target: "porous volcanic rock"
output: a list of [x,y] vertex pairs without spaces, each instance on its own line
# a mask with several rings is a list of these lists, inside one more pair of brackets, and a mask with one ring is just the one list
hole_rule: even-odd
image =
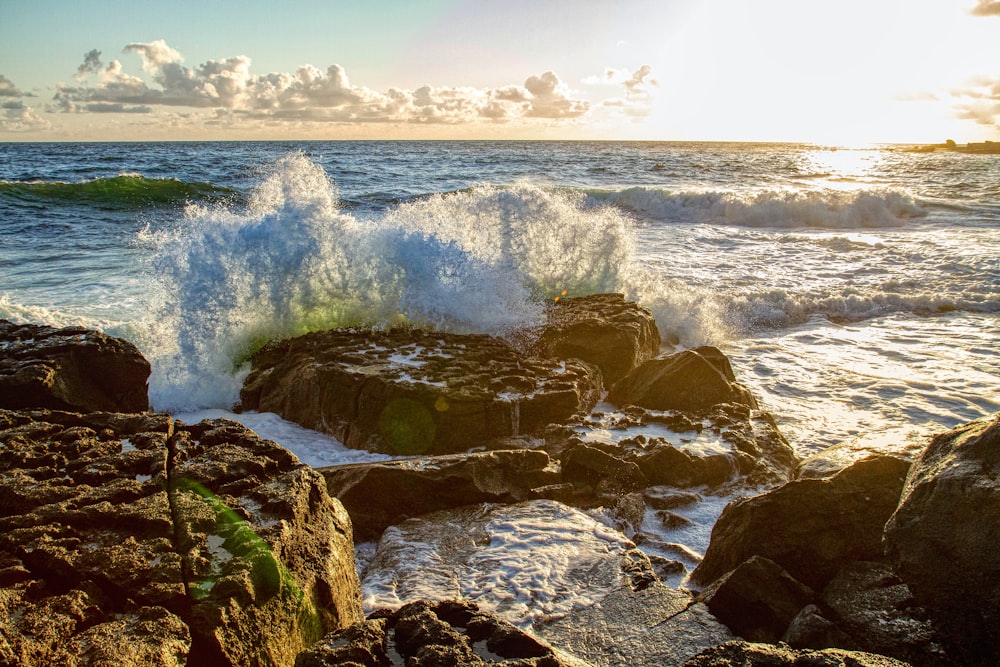
[[164,415],[0,410],[0,654],[17,664],[132,664],[292,665],[297,654],[327,632],[361,619],[360,590],[354,567],[350,520],[340,504],[328,496],[323,478],[280,447],[229,421],[215,420],[187,426]]
[[381,610],[373,614],[364,622],[329,635],[315,647],[299,657],[295,667],[332,667],[349,663],[365,667],[386,667],[403,664],[415,666],[430,665],[441,667],[476,667],[488,665],[509,665],[519,667],[587,667],[586,663],[558,653],[542,642],[508,622],[481,610],[473,602],[449,600],[439,602],[417,601],[406,605],[396,611]]
[[590,411],[602,391],[599,371],[576,358],[562,361],[525,356],[501,339],[485,335],[464,335],[401,329],[386,331],[338,329],[271,343],[255,354],[241,394],[241,409],[274,412],[303,426],[332,434],[349,447],[393,454],[439,454],[460,452],[517,435],[537,433],[551,423],[561,423],[576,413]]
[[20,325],[0,319],[0,409],[30,409],[34,408],[79,411],[141,412],[149,409],[147,386],[151,366],[134,345],[125,340],[108,336],[100,332],[80,327],[53,328],[48,326],[29,324]]
[[876,654],[838,649],[812,650],[808,649],[798,650],[781,645],[743,642],[728,642],[710,648],[683,663],[683,667],[867,667],[910,667],[909,663]]
[[690,412],[704,411],[723,403],[735,403],[757,408],[756,401],[747,389],[737,382],[728,358],[715,347],[705,346],[648,361],[640,365],[614,385],[607,396],[609,402],[618,406],[635,405],[654,410],[678,410]]
[[601,369],[606,387],[610,386],[622,378],[638,365],[657,356],[660,350],[660,338],[655,319],[649,310],[633,302],[626,301],[622,294],[596,294],[591,296],[563,298],[551,304],[547,312],[547,322],[535,346],[541,357],[576,358],[587,362]]
[[693,581],[706,586],[756,554],[775,561],[798,580],[819,591],[845,563],[857,560],[879,561],[882,556],[881,538],[883,526],[896,507],[910,462],[891,456],[864,458],[830,479],[806,479],[793,481],[758,496],[735,500],[727,506],[713,528],[710,543],[703,560],[692,574]]
[[1000,414],[969,423],[935,437],[915,462],[906,481],[901,503],[885,527],[886,552],[899,575],[909,586],[916,598],[939,623],[945,634],[969,664],[1000,664],[1000,560],[997,556],[1000,543],[1000,418]]
[[352,519],[355,540],[359,542],[375,539],[388,527],[405,519],[445,509],[486,502],[513,503],[534,497],[533,489],[560,483],[559,472],[551,467],[549,456],[543,451],[521,449],[411,458],[383,462],[342,465],[319,469],[326,479],[329,493],[343,503]]

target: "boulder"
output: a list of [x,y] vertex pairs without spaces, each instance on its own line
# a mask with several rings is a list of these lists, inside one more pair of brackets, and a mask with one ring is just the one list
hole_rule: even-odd
[[801,666],[816,667],[910,667],[908,663],[884,656],[863,652],[838,649],[812,650],[808,649],[798,650],[786,646],[761,643],[735,642],[728,642],[710,648],[683,663],[683,667],[797,667]]
[[613,386],[606,398],[610,403],[621,406],[631,404],[654,410],[675,410],[691,412],[705,411],[721,403],[737,403],[753,408],[757,407],[756,401],[745,387],[737,383],[729,360],[717,348],[707,346],[676,353],[667,357],[654,359],[641,364]]
[[0,410],[0,632],[0,653],[16,664],[133,664],[292,665],[297,654],[327,632],[361,619],[360,590],[354,564],[349,518],[341,505],[327,494],[324,478],[281,448],[232,422],[217,420],[187,426],[164,415]]
[[485,335],[463,335],[413,330],[381,331],[338,329],[271,343],[252,356],[252,368],[241,393],[241,409],[274,412],[303,426],[332,434],[349,447],[398,455],[457,453],[522,434],[539,434],[549,423],[560,423],[577,413],[590,411],[602,391],[599,371],[576,358],[563,361],[526,356],[501,339]]
[[621,379],[641,363],[658,356],[660,347],[660,338],[655,319],[649,310],[635,303],[626,301],[622,294],[598,294],[582,297],[563,298],[551,305],[547,312],[548,320],[535,346],[539,356],[565,359],[578,358],[600,369],[606,385],[610,386]]
[[618,495],[644,489],[649,483],[635,463],[622,460],[597,448],[581,444],[565,451],[561,459],[562,480],[580,488],[582,493],[598,491],[607,494]]
[[318,471],[325,477],[329,493],[343,503],[352,519],[355,541],[360,542],[376,539],[389,526],[409,518],[441,510],[486,502],[512,503],[532,498],[533,489],[559,483],[559,473],[550,466],[550,460],[546,452],[535,450],[499,450],[487,452],[412,458],[375,463],[355,464],[323,468]]
[[738,473],[736,458],[729,454],[713,453],[699,455],[680,450],[674,445],[663,443],[655,445],[647,454],[633,458],[643,474],[653,485],[667,485],[677,487],[696,487],[701,486],[718,487],[732,480]]
[[702,596],[712,614],[728,626],[733,632],[747,640],[763,642],[777,642],[785,632],[791,622],[804,607],[814,601],[815,595],[811,589],[795,579],[773,561],[759,556],[754,556],[715,582]]
[[895,570],[969,664],[1000,664],[1000,561],[997,557],[1000,540],[1000,419],[999,415],[975,421],[935,437],[915,462],[907,478],[899,506],[885,527],[886,552]]
[[333,667],[350,663],[366,667],[386,667],[393,664],[471,667],[490,665],[509,665],[519,667],[588,667],[584,662],[560,654],[541,641],[492,614],[480,610],[473,602],[452,600],[439,602],[417,601],[406,605],[397,611],[381,610],[362,623],[331,634],[311,650],[300,655],[295,667]]
[[713,528],[710,543],[703,560],[692,574],[693,582],[706,586],[756,554],[768,558],[785,569],[796,579],[819,591],[845,563],[857,560],[880,560],[882,553],[881,537],[884,524],[895,509],[909,463],[896,457],[882,456],[859,461],[831,478],[797,480],[757,496],[735,500],[727,506]]
[[147,383],[151,370],[150,365],[134,345],[125,340],[108,336],[100,332],[80,327],[55,328],[47,326],[28,324],[19,325],[0,319],[0,409],[48,409],[78,411],[142,412],[149,409]]

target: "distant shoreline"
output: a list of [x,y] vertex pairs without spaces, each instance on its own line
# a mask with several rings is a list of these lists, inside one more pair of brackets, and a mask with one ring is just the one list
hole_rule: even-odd
[[975,154],[1000,154],[1000,142],[987,141],[978,143],[969,143],[963,146],[957,144],[951,140],[944,142],[946,143],[917,146],[907,149],[907,152],[924,153],[928,153],[942,151]]

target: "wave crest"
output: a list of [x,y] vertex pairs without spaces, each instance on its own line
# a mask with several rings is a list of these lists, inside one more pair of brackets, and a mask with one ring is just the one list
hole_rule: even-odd
[[8,197],[23,201],[44,204],[80,204],[115,210],[130,210],[154,206],[179,205],[189,201],[204,200],[220,200],[235,195],[231,189],[203,182],[186,182],[171,178],[146,178],[137,174],[121,174],[114,177],[99,178],[78,182],[44,181],[0,181],[0,197]]

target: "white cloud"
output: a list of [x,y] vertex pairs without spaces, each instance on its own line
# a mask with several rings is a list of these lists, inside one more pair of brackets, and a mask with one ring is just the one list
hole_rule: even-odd
[[22,98],[31,96],[21,91],[9,78],[4,75],[0,74],[0,131],[13,132],[23,132],[50,128],[50,123],[38,115],[33,108],[25,104]]
[[21,92],[12,81],[0,73],[0,97],[21,97],[22,93]]
[[953,91],[952,96],[957,99],[955,107],[959,118],[965,120],[972,120],[978,124],[1000,129],[1000,78],[989,78],[983,77],[971,83],[969,87]]
[[182,55],[162,40],[146,43],[129,43],[123,52],[138,54],[151,83],[127,73],[117,59],[100,71],[100,54],[96,49],[86,54],[77,82],[81,84],[94,72],[99,73],[96,85],[58,85],[51,109],[66,112],[120,112],[147,113],[161,107],[184,107],[223,110],[230,112],[205,119],[205,123],[236,123],[240,119],[302,122],[456,124],[480,122],[498,123],[527,118],[562,120],[577,118],[589,112],[590,103],[578,97],[551,71],[527,79],[523,86],[514,85],[492,88],[422,86],[415,90],[390,89],[383,93],[352,84],[343,67],[334,64],[323,70],[307,64],[290,73],[251,74],[251,58],[241,55],[192,67],[184,67]]
[[623,96],[604,99],[602,106],[613,109],[617,109],[621,114],[637,119],[650,115],[653,99],[652,89],[658,86],[658,81],[653,77],[652,66],[645,64],[633,72],[626,69],[607,68],[602,77],[592,76],[587,78],[584,82],[594,85],[612,85],[621,87]]

